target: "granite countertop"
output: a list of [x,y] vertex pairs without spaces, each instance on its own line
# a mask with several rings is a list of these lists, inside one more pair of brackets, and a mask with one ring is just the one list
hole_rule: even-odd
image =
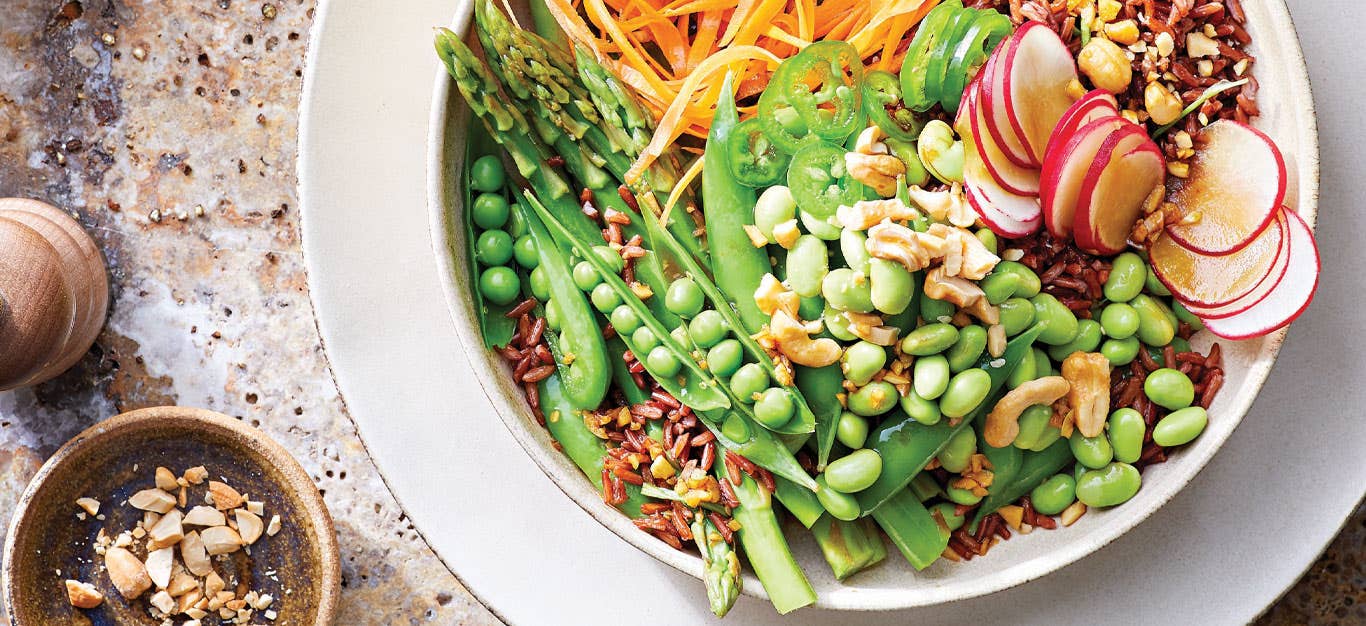
[[[29,478],[49,454],[78,431],[112,414],[148,406],[180,404],[222,411],[260,428],[291,450],[316,481],[336,520],[344,568],[340,624],[496,623],[427,547],[390,494],[358,436],[334,384],[314,322],[300,246],[295,175],[297,115],[304,55],[315,2],[296,0],[144,0],[6,0],[0,27],[0,195],[39,198],[72,211],[102,245],[111,267],[113,296],[108,324],[94,347],[73,371],[35,388],[0,394],[0,522],[6,522]],[[1269,623],[1360,623],[1366,620],[1366,518],[1360,510],[1320,562],[1262,621]]]

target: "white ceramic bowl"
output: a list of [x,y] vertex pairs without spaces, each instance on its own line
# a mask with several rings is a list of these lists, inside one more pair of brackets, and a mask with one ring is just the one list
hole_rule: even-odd
[[[834,579],[810,536],[795,525],[788,534],[795,554],[818,594],[817,606],[844,610],[886,610],[938,604],[997,592],[1047,574],[1083,558],[1136,526],[1171,498],[1193,478],[1223,444],[1246,413],[1268,375],[1285,336],[1284,330],[1259,340],[1223,343],[1226,382],[1210,412],[1209,427],[1196,441],[1172,454],[1167,462],[1145,469],[1142,490],[1130,501],[1113,509],[1091,511],[1069,528],[1017,537],[994,548],[989,556],[964,563],[941,561],[918,573],[890,546],[887,561],[842,583]],[[453,83],[442,76],[436,84],[428,150],[428,187],[431,230],[449,309],[469,363],[507,428],[548,477],[583,509],[625,541],[666,564],[700,579],[703,565],[696,555],[675,550],[637,529],[626,516],[601,501],[599,494],[570,460],[553,449],[547,432],[535,422],[501,357],[483,348],[469,290],[458,173],[463,169],[464,133],[469,113]],[[1313,225],[1318,196],[1318,141],[1308,77],[1294,28],[1284,3],[1274,2],[1243,2],[1258,59],[1253,72],[1260,83],[1259,102],[1262,114],[1255,125],[1275,139],[1286,158],[1290,177],[1286,202]],[[470,4],[460,1],[452,29],[465,33],[471,20]],[[746,572],[744,591],[765,598],[758,580]],[[1216,338],[1202,332],[1191,341],[1196,348],[1205,351]]]

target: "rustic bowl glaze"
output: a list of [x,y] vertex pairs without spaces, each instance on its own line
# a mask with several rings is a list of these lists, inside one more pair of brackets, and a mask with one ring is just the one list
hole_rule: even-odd
[[[94,425],[65,444],[40,468],[18,503],[4,546],[3,597],[13,626],[40,626],[52,624],[161,624],[149,615],[147,597],[125,602],[113,586],[93,548],[100,527],[112,536],[135,526],[143,513],[123,503],[135,492],[152,487],[155,468],[162,465],[179,474],[190,467],[204,465],[213,479],[222,480],[253,500],[263,501],[266,517],[279,514],[283,523],[280,533],[253,544],[250,557],[239,551],[231,556],[236,577],[246,585],[238,591],[257,590],[272,594],[279,617],[269,624],[330,624],[335,616],[341,583],[338,548],[331,517],[313,481],[288,452],[261,432],[225,415],[201,409],[159,406],[123,414]],[[69,578],[91,583],[103,593],[105,602],[93,610],[80,610],[69,605],[63,581]],[[75,499],[88,496],[99,500],[105,520],[78,519]]]

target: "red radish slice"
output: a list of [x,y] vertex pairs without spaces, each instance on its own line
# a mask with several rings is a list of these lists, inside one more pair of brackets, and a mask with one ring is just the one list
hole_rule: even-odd
[[1226,339],[1239,340],[1263,336],[1284,327],[1299,317],[1311,302],[1317,287],[1320,268],[1320,259],[1313,233],[1306,223],[1293,211],[1283,210],[1287,220],[1290,243],[1288,266],[1284,275],[1274,288],[1259,301],[1239,314],[1220,319],[1210,319],[1205,321],[1206,328],[1216,335]]
[[1166,232],[1187,248],[1209,255],[1231,254],[1248,245],[1270,224],[1285,199],[1287,181],[1285,161],[1274,142],[1263,133],[1247,125],[1231,120],[1220,120],[1202,130],[1198,139],[1203,144],[1198,148],[1190,165],[1189,177],[1183,179],[1172,177],[1168,184],[1168,201],[1173,202],[1187,215],[1199,215],[1197,219],[1168,226]]
[[990,175],[980,158],[976,154],[971,141],[967,141],[964,169],[964,187],[971,205],[992,230],[1003,236],[1012,237],[1021,237],[1035,232],[1041,223],[1042,217],[1037,199],[1012,193],[1001,187]]
[[1049,137],[1066,111],[1071,107],[1075,99],[1070,93],[1069,86],[1077,80],[1077,68],[1074,58],[1056,32],[1042,23],[1031,21],[1020,27],[1012,37],[1014,42],[1004,60],[1004,68],[997,68],[1004,76],[1004,91],[1007,117],[1016,135],[1023,140],[1030,154],[1042,155],[1047,145]]
[[1039,195],[1040,180],[1038,170],[1033,168],[1023,168],[1013,163],[989,135],[985,128],[982,111],[975,93],[967,97],[968,109],[964,123],[960,123],[959,134],[972,142],[975,151],[982,160],[992,178],[1004,189],[1018,195],[1034,197]]
[[979,196],[981,191],[965,185],[965,195],[971,205],[980,217],[992,231],[1001,236],[1012,238],[1017,238],[1030,235],[1038,229],[1039,221],[1021,221],[1004,213],[989,201]]
[[1277,230],[1281,233],[1280,242],[1274,264],[1254,290],[1235,301],[1227,304],[1209,307],[1187,302],[1182,302],[1192,313],[1205,320],[1228,318],[1241,313],[1266,297],[1279,283],[1284,276],[1289,265],[1291,239],[1286,215],[1283,214],[1289,211],[1284,208],[1278,215],[1276,221],[1268,231]]
[[1074,103],[1064,114],[1051,134],[1045,152],[1045,166],[1050,154],[1064,145],[1077,130],[1098,119],[1119,115],[1117,102],[1113,95],[1103,90],[1093,90]]
[[1186,248],[1169,237],[1161,237],[1149,247],[1150,262],[1156,276],[1183,303],[1209,307],[1225,305],[1239,300],[1255,290],[1269,275],[1275,264],[1283,242],[1287,240],[1278,222],[1258,236],[1254,242],[1236,254],[1217,256],[1204,255]]
[[1013,43],[1011,39],[1007,39],[1000,45],[980,72],[979,103],[983,110],[988,132],[1012,163],[1022,167],[1039,167],[1042,162],[1041,158],[1035,156],[1022,138],[1013,130],[1007,115],[1005,83],[1004,72],[1000,70],[1005,66],[1004,59],[1009,53]]
[[1044,218],[1048,229],[1054,236],[1064,239],[1071,238],[1075,212],[1079,199],[1080,189],[1090,168],[1106,138],[1117,132],[1133,132],[1129,128],[1135,125],[1119,117],[1114,116],[1092,122],[1073,133],[1063,146],[1050,149],[1045,162],[1041,178],[1041,200]]
[[1166,174],[1165,163],[1160,150],[1140,127],[1113,134],[1104,142],[1082,185],[1073,224],[1074,236],[1077,245],[1088,252],[1105,255],[1117,254],[1125,249],[1128,236],[1135,222],[1142,216],[1144,205],[1153,190],[1162,184]]

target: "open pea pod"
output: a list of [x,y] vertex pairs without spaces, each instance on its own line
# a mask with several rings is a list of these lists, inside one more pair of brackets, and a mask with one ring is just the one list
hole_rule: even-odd
[[899,411],[889,416],[869,437],[869,447],[878,452],[883,462],[883,470],[874,484],[857,494],[863,516],[873,512],[896,495],[903,492],[911,481],[943,448],[953,436],[965,428],[970,428],[976,415],[988,413],[995,404],[1009,374],[1030,352],[1033,342],[1043,329],[1043,325],[1036,325],[1010,340],[1003,356],[994,360],[988,356],[979,366],[989,373],[991,381],[990,390],[982,404],[970,415],[951,426],[948,419],[931,426],[924,425]]
[[939,558],[948,546],[950,535],[933,517],[926,507],[910,490],[900,489],[881,506],[872,512],[872,516],[902,554],[918,570],[923,570]]
[[[570,400],[558,375],[553,375],[539,383],[539,396],[547,430],[560,445],[563,452],[583,471],[594,486],[601,490],[602,480],[603,458],[606,454],[606,442],[595,435],[586,427],[581,410]],[[641,517],[640,506],[648,501],[642,494],[639,486],[626,483],[627,500],[617,507],[624,513],[633,518]]]
[[[766,373],[775,381],[781,380],[777,375],[777,369],[769,355],[749,334],[730,303],[703,268],[696,262],[660,224],[652,214],[645,212],[646,230],[656,250],[662,250],[669,255],[669,260],[677,262],[680,268],[698,284],[712,305],[722,316],[748,354],[765,369]],[[773,431],[785,434],[812,433],[815,429],[815,418],[802,393],[793,384],[783,384],[782,388],[786,389],[796,401],[797,409],[793,418]],[[737,404],[743,405],[739,398],[731,395]]]
[[474,297],[473,303],[485,348],[492,349],[507,346],[515,332],[517,321],[505,315],[517,304],[497,305],[484,298],[480,286],[479,265],[475,257],[475,244],[476,239],[472,209],[475,195],[470,180],[470,166],[481,156],[497,153],[497,145],[482,124],[473,122],[469,125],[464,168],[462,174],[464,210],[462,224],[466,242],[466,261],[470,272],[469,281]]
[[987,497],[982,500],[970,528],[975,532],[977,526],[984,517],[1028,494],[1036,487],[1063,469],[1074,460],[1066,439],[1059,439],[1040,452],[1025,452],[1018,470],[1010,480],[1002,482],[998,476],[994,482]]

